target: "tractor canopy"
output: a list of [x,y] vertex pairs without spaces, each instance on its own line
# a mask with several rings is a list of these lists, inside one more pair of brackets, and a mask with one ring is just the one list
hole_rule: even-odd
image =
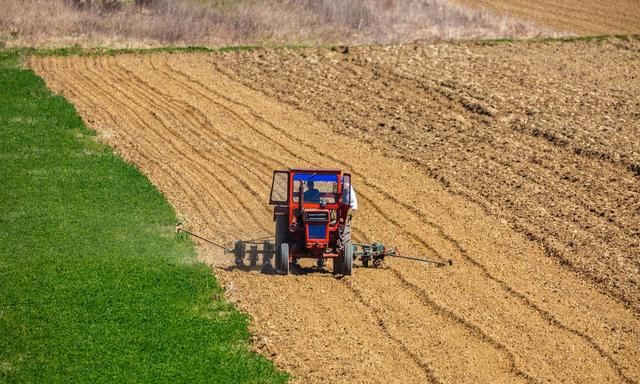
[[301,198],[304,204],[332,205],[341,204],[349,204],[350,184],[350,175],[344,174],[339,170],[333,169],[288,169],[290,170],[274,171],[273,181],[270,199],[270,204],[275,205],[288,205],[291,203],[299,203]]
[[337,203],[338,183],[339,178],[338,174],[301,173],[293,173],[293,201],[297,203],[300,198],[300,190],[304,194],[302,195],[304,203],[333,204]]

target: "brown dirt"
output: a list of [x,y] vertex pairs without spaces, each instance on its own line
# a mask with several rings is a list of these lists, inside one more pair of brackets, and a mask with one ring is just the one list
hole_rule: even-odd
[[400,46],[381,48],[352,48],[348,55],[324,50],[251,52],[238,55],[226,55],[211,62],[216,68],[249,86],[315,115],[339,132],[369,143],[391,155],[416,164],[424,173],[441,182],[446,189],[480,205],[487,212],[508,222],[512,227],[540,244],[548,254],[640,313],[640,182],[640,141],[634,139],[640,134],[640,40],[615,40],[586,43],[522,43],[503,45],[440,44],[425,46]]
[[607,1],[589,0],[564,0],[560,1],[546,0],[455,0],[459,3],[485,9],[531,21],[562,31],[588,35],[609,34],[619,34],[640,33],[640,3],[636,0],[611,0]]
[[[638,177],[628,167],[638,163],[638,143],[624,137],[637,137],[638,83],[635,73],[639,43],[618,41],[605,43],[517,46],[440,45],[352,49],[348,55],[327,50],[267,51],[225,54],[164,55],[35,59],[30,63],[52,88],[70,99],[102,139],[135,164],[165,193],[190,229],[223,241],[271,235],[273,223],[267,197],[272,169],[291,166],[336,167],[352,170],[360,204],[354,231],[359,240],[381,240],[410,252],[438,259],[454,259],[453,267],[439,268],[392,259],[383,270],[356,268],[354,276],[339,280],[325,273],[278,276],[228,267],[228,257],[202,244],[201,256],[213,264],[231,299],[251,315],[256,348],[303,382],[636,382],[640,380],[640,322],[637,309],[638,290],[625,281],[637,278],[637,249],[629,248],[637,234]],[[607,242],[611,253],[594,266],[593,274],[621,283],[617,290],[594,280],[577,265],[579,260],[595,261],[591,246],[603,247]],[[570,253],[549,257],[549,248],[567,231],[586,243]],[[610,156],[585,155],[586,150],[601,150]],[[555,66],[563,57],[573,68]],[[596,128],[611,120],[606,132]],[[597,66],[606,66],[607,72],[595,72]],[[542,61],[554,71],[540,69]],[[516,204],[504,204],[509,195]]]

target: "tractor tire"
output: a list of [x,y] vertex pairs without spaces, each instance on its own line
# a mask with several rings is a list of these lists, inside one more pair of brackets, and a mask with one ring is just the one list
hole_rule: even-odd
[[352,275],[353,261],[353,246],[350,235],[351,233],[349,224],[347,225],[344,230],[343,236],[342,237],[343,255],[340,261],[342,262],[342,269],[341,273],[346,276]]
[[282,272],[281,273],[285,275],[289,274],[289,244],[285,242],[283,242],[280,246],[280,255],[278,256],[279,260],[280,268],[278,269]]
[[281,244],[285,243],[288,239],[289,228],[288,227],[288,221],[287,217],[283,216],[276,216],[275,227],[275,267],[278,271],[282,267],[280,262],[281,258]]
[[346,276],[352,275],[353,261],[353,246],[350,239],[344,242],[344,252],[343,263],[342,274]]

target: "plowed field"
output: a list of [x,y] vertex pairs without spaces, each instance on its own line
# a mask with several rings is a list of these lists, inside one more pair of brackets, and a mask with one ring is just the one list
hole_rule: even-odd
[[640,3],[636,0],[612,0],[606,1],[586,0],[565,0],[561,1],[541,0],[458,0],[459,3],[487,9],[534,22],[562,31],[588,35],[607,34],[617,34],[640,33]]
[[[638,317],[638,185],[639,42],[616,42],[509,46],[449,45],[354,48],[347,53],[322,49],[257,51],[244,53],[45,58],[30,62],[51,88],[73,101],[88,123],[125,158],[135,163],[171,201],[190,229],[221,241],[272,235],[272,213],[267,203],[272,169],[291,167],[339,167],[353,172],[360,207],[355,218],[355,237],[363,241],[379,240],[436,260],[454,259],[453,267],[438,268],[401,260],[390,260],[384,269],[355,268],[353,276],[341,279],[309,269],[288,277],[229,267],[229,256],[203,244],[200,248],[202,257],[213,264],[231,299],[251,315],[256,348],[303,382],[636,382],[640,381],[640,321]],[[567,235],[577,244],[573,249],[565,244]]]

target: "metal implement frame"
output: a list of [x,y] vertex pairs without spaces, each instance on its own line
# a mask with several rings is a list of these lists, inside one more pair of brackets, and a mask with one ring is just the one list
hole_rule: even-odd
[[359,257],[364,267],[369,267],[371,263],[374,268],[381,267],[385,257],[391,257],[423,262],[433,264],[440,266],[452,265],[453,264],[452,260],[442,261],[433,260],[412,256],[408,256],[400,255],[398,250],[396,247],[387,249],[380,241],[368,244],[358,243],[353,243],[354,251],[353,253],[355,258]]
[[[235,241],[233,248],[228,248],[223,245],[192,232],[184,229],[181,223],[176,224],[176,233],[184,232],[224,250],[225,254],[232,253],[235,257],[235,262],[237,266],[245,266],[245,258],[249,255],[249,266],[254,268],[257,264],[258,256],[262,255],[262,265],[271,264],[271,259],[276,253],[276,246],[275,241],[268,237],[244,241],[240,240]],[[372,243],[352,243],[353,255],[353,260],[360,259],[362,263],[363,267],[371,267],[378,268],[383,266],[384,258],[389,257],[398,258],[434,264],[440,266],[453,265],[451,258],[445,261],[432,260],[419,257],[400,255],[398,248],[387,248],[382,242],[376,242]],[[247,251],[247,244],[249,248]]]

